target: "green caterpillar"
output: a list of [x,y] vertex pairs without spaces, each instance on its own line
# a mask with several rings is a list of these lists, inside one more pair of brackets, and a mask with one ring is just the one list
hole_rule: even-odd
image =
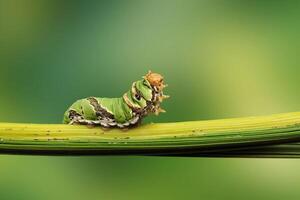
[[143,117],[144,117],[154,112],[157,116],[160,112],[166,112],[160,107],[160,103],[169,96],[163,94],[163,90],[167,85],[164,84],[164,79],[162,75],[149,71],[142,79],[133,83],[129,91],[127,91],[121,98],[105,98],[91,97],[79,100],[72,104],[65,113],[63,122],[67,124],[99,125],[105,127],[117,127],[122,128],[136,125],[140,123]]

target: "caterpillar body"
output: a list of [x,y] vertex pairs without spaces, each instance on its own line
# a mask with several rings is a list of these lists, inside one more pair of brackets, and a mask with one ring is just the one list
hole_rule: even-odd
[[65,113],[63,122],[67,124],[99,125],[105,127],[117,127],[121,128],[133,126],[139,124],[144,117],[152,113],[157,115],[161,112],[166,112],[160,107],[160,103],[169,96],[163,94],[163,90],[167,85],[164,84],[164,79],[162,75],[150,71],[140,80],[134,82],[129,90],[121,98],[106,98],[90,97],[83,99],[77,101],[70,106]]

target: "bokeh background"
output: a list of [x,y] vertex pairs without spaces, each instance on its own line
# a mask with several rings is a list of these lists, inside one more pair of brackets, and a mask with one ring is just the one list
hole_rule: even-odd
[[[150,69],[157,72],[164,74],[169,86],[167,93],[173,97],[164,103],[164,107],[168,112],[158,117],[149,117],[145,123],[210,119],[260,115],[300,110],[299,76],[300,50],[300,1],[234,0],[225,1],[221,0],[125,0],[88,1],[36,0],[0,0],[0,122],[52,123],[60,123],[65,109],[75,100],[89,96],[117,97],[123,94],[134,80],[138,79]],[[300,160],[278,159],[234,159],[135,157],[63,157],[17,156],[0,155],[0,199],[28,199],[33,200],[46,199],[126,199],[130,200],[149,199],[287,199],[300,199]]]

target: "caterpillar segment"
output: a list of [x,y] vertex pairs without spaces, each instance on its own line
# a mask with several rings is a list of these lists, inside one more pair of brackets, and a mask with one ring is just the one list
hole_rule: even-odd
[[134,82],[129,90],[120,98],[106,98],[90,97],[83,99],[81,99],[72,104],[65,113],[63,122],[67,124],[97,125],[108,128],[111,127],[117,127],[121,128],[139,125],[143,118],[150,114],[158,114],[166,111],[160,107],[161,102],[165,99],[169,98],[169,96],[163,94],[163,90],[167,85],[164,84],[164,79],[162,75],[150,71],[140,80]]

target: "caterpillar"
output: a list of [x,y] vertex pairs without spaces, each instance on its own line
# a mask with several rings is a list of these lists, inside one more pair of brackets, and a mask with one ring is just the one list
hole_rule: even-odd
[[108,128],[111,127],[117,127],[121,128],[133,126],[140,124],[143,118],[152,113],[157,115],[165,110],[160,107],[161,102],[170,96],[163,94],[163,89],[167,86],[164,82],[164,77],[160,74],[149,71],[141,80],[134,82],[129,90],[120,98],[108,98],[90,97],[78,100],[68,108],[64,115],[63,123],[68,124],[97,125]]

